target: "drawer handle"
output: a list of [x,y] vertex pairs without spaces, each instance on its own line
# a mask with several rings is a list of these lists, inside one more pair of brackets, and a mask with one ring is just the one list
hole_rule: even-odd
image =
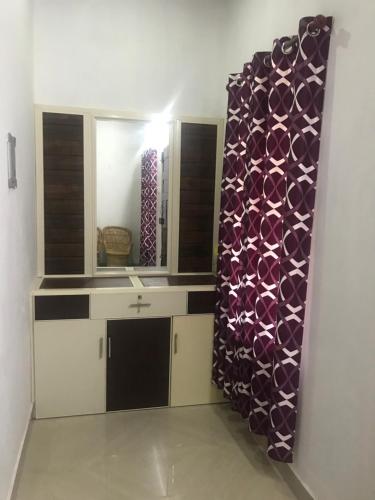
[[103,346],[104,340],[102,336],[99,340],[99,359],[102,359],[103,357]]
[[177,342],[178,338],[178,334],[176,332],[174,335],[174,354],[177,354],[178,350],[178,346]]
[[134,304],[130,304],[129,307],[132,308],[137,308],[137,312],[139,313],[141,308],[146,307],[150,307],[151,305],[151,303],[138,303]]

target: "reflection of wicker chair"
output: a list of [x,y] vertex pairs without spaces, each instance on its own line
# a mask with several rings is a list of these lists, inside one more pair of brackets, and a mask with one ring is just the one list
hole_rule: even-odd
[[107,260],[107,266],[116,267],[126,266],[128,263],[128,258],[131,251],[132,243],[132,235],[131,231],[122,227],[112,226],[108,226],[103,229],[103,240],[106,252]]
[[97,265],[100,266],[106,266],[106,256],[104,243],[103,238],[103,232],[98,226],[97,229]]
[[97,228],[97,252],[99,252],[100,251],[102,246],[104,245],[103,240],[103,234],[102,230],[98,227]]

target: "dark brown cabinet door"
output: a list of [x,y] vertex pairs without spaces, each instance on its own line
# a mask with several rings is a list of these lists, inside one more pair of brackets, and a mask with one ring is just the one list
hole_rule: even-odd
[[84,274],[84,151],[83,116],[79,115],[44,112],[43,117],[43,162],[44,184],[44,227],[45,249],[45,274]]
[[169,402],[169,376],[170,354],[170,318],[155,318],[153,319],[118,320],[107,321],[107,411],[167,406]]
[[211,272],[213,257],[213,229],[214,207],[216,162],[217,126],[208,124],[181,123],[181,161],[180,186],[179,250],[178,272]]

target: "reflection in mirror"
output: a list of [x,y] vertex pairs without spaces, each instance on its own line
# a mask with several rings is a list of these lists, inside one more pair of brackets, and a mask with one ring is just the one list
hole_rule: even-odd
[[169,144],[169,124],[158,121],[146,121],[102,118],[96,120],[96,133],[97,237],[97,264],[99,269],[133,267],[137,268],[141,267],[158,269],[167,265],[167,235]]

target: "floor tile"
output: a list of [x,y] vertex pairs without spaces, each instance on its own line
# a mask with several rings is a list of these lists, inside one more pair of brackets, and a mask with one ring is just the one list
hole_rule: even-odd
[[101,415],[64,418],[33,421],[14,500],[151,500],[155,499],[196,500],[295,500],[294,496],[275,470],[247,428],[246,423],[226,405],[201,406],[112,413]]

